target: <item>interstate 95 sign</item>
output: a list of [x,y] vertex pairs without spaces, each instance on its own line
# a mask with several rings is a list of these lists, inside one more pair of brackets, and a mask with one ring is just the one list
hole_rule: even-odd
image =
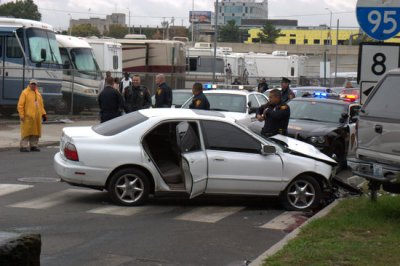
[[391,38],[397,35],[400,31],[400,0],[358,0],[356,12],[358,21],[361,28],[364,32],[372,38],[379,41],[383,41]]

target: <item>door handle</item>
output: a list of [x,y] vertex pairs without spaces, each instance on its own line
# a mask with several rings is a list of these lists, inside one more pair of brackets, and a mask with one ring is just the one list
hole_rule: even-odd
[[221,162],[225,161],[225,159],[220,157],[216,157],[215,159],[214,157],[214,161]]
[[379,134],[382,134],[383,132],[383,126],[381,125],[376,125],[375,128],[375,132]]

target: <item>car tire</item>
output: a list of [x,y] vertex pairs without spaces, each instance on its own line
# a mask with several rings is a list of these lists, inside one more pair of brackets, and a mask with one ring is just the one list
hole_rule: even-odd
[[113,174],[111,178],[107,189],[111,199],[114,203],[119,205],[126,206],[136,206],[144,204],[148,198],[149,193],[150,189],[150,183],[147,176],[141,171],[137,169],[133,168],[125,168],[127,169],[122,169]]
[[282,203],[287,210],[294,211],[304,211],[312,209],[319,206],[321,202],[322,198],[322,192],[320,184],[318,183],[316,179],[310,176],[305,175],[296,178],[291,182],[281,194],[281,199]]

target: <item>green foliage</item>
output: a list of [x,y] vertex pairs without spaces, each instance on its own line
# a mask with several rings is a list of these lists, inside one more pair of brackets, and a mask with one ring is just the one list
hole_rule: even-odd
[[18,0],[15,2],[10,2],[0,5],[0,16],[12,17],[17,18],[34,20],[39,21],[41,20],[41,14],[38,10],[38,6],[32,1],[34,0]]
[[259,38],[261,43],[271,44],[275,44],[277,39],[280,35],[281,31],[280,29],[276,29],[270,22],[267,22],[263,27],[258,35]]
[[219,28],[219,40],[222,42],[226,42],[237,43],[241,41],[240,30],[239,28],[234,20],[231,20],[227,22],[227,24]]
[[79,37],[95,36],[99,36],[100,34],[100,33],[97,27],[95,27],[90,24],[82,24],[78,25],[72,26],[71,35]]
[[119,24],[113,24],[109,26],[109,30],[108,32],[104,32],[104,36],[120,39],[125,37],[129,32],[129,28],[121,25]]

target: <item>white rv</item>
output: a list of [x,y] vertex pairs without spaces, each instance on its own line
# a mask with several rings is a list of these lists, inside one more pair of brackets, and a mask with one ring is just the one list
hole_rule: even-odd
[[4,115],[10,115],[16,112],[16,106],[21,91],[25,89],[30,79],[34,78],[38,80],[39,89],[43,97],[46,109],[52,109],[56,107],[61,98],[61,82],[62,76],[61,63],[61,59],[53,27],[47,24],[35,21],[29,20],[9,18],[0,18],[0,60],[1,64],[0,69],[0,113]]
[[61,35],[56,36],[58,42],[63,65],[63,80],[62,84],[63,104],[59,106],[57,111],[60,113],[68,113],[72,108],[74,113],[78,113],[82,111],[86,108],[90,109],[98,106],[97,102],[97,98],[100,82],[102,78],[99,67],[93,54],[93,51],[88,42],[83,39],[71,36]]
[[89,43],[93,50],[94,55],[99,66],[101,73],[102,71],[103,77],[106,71],[110,71],[115,76],[122,76],[123,67],[122,60],[122,45],[114,39],[106,39],[88,38],[84,39]]

